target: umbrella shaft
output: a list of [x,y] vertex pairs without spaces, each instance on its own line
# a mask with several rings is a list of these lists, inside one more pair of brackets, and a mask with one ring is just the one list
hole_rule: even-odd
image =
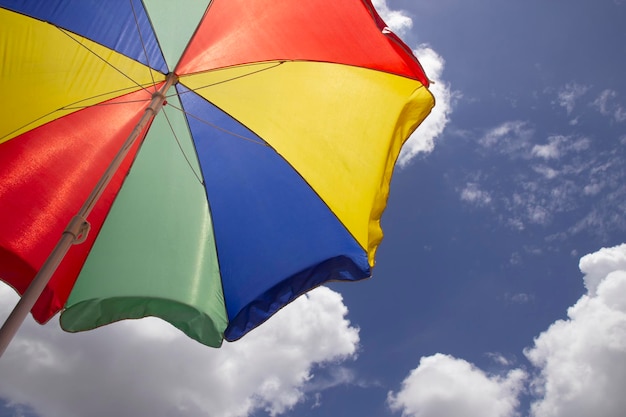
[[0,357],[2,355],[46,286],[59,265],[73,244],[82,243],[89,229],[89,225],[86,219],[131,148],[140,137],[143,130],[161,109],[165,101],[165,95],[169,88],[178,81],[175,74],[171,73],[167,77],[165,83],[152,97],[150,104],[146,109],[144,114],[126,140],[89,196],[76,216],[72,218],[57,244],[26,290],[0,330]]

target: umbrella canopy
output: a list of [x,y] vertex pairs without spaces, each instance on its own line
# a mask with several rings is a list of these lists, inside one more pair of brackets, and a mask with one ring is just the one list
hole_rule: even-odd
[[[173,324],[194,339],[211,346],[238,339],[301,294],[330,280],[352,281],[369,277],[381,238],[380,219],[387,200],[392,170],[401,146],[435,104],[425,74],[408,47],[386,27],[369,0],[309,1],[220,0],[191,2],[52,0],[30,1],[0,0],[0,148],[0,278],[23,294],[98,183],[105,185],[88,209],[89,232],[75,233],[83,243],[69,247],[31,311],[36,321],[44,323],[61,310],[61,326],[68,331],[86,330],[122,319],[157,316]],[[120,148],[125,152],[116,163]]]

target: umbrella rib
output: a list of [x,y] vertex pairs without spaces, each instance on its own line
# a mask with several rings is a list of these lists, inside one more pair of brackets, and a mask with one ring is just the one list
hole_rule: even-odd
[[[190,90],[179,94],[185,94],[189,92],[197,93],[197,91],[203,89],[226,83],[232,81],[236,80],[257,74],[266,71],[276,68],[281,65],[292,61],[284,60],[279,60],[274,65],[255,70],[251,72],[243,74],[223,80],[219,81],[209,84],[198,87],[194,89],[188,89]],[[262,62],[257,63],[252,63],[247,65],[255,65],[262,64]],[[193,74],[185,74],[188,75],[195,75]]]
[[138,33],[139,38],[143,51],[152,81],[153,85],[156,85],[152,72],[152,68],[144,41],[140,28],[135,8],[132,0],[129,0],[130,5],[132,10],[136,28]]
[[[131,100],[111,102],[107,101],[99,103],[88,105],[75,105],[80,102],[73,103],[69,105],[62,107],[54,111],[69,110],[81,110],[87,108],[103,106],[113,106],[115,105],[126,104],[144,102],[149,102],[151,99],[142,99],[140,100]],[[90,100],[98,96],[88,98],[80,101]],[[51,114],[55,112],[51,112]]]
[[[242,135],[223,128],[217,125],[194,114],[190,113],[183,109],[168,103],[172,107],[180,111],[187,116],[213,128],[234,137],[248,141],[261,146],[270,147],[266,142],[257,140],[253,138]],[[176,93],[178,96],[192,92],[196,94],[198,90],[207,88],[228,82],[253,75],[265,71],[276,68],[288,61],[286,60],[282,60],[269,67],[265,67],[254,71],[224,80],[185,91]]]
[[[92,100],[101,96],[106,96],[112,93],[123,92],[125,89],[120,89],[109,93],[96,95],[91,97],[88,97],[70,104],[66,105],[42,115],[15,129],[7,133],[0,137],[1,140],[12,135],[13,134],[22,130],[42,119],[46,118],[57,112],[67,110],[81,110],[90,107],[125,104],[139,102],[150,102],[149,98],[142,100],[134,100],[120,101],[113,103],[107,101],[94,104],[84,105],[76,105],[80,102]],[[147,91],[144,87],[143,91]]]
[[183,109],[173,105],[168,102],[168,105],[180,111],[184,114],[198,121],[215,129],[225,133],[231,136],[251,142],[258,145],[269,147],[269,145],[262,141],[256,140],[253,138],[245,136],[223,128],[213,123],[187,111]]
[[[152,94],[152,92],[118,68],[113,65],[101,56],[74,37],[71,33],[57,26],[58,29],[72,40],[78,44],[103,62],[108,66],[112,68],[130,81],[138,87],[144,90],[150,94]],[[152,71],[150,67],[149,68],[152,77]]]
[[168,124],[179,149],[181,152],[187,164],[201,185],[204,185],[204,182],[193,167],[190,160],[185,152],[179,139],[168,116],[165,107],[162,112]]

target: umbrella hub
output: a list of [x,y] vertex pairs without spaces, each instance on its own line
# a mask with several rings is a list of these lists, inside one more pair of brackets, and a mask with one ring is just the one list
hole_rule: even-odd
[[178,77],[173,73],[169,73],[166,77],[164,85],[160,89],[156,91],[152,94],[152,100],[147,110],[151,110],[154,114],[158,113],[160,109],[163,105],[167,104],[166,94],[170,87],[178,82]]

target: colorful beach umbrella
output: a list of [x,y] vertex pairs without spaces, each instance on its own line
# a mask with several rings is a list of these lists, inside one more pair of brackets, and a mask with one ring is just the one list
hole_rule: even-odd
[[381,237],[380,219],[387,200],[392,170],[402,145],[430,111],[434,103],[424,71],[408,47],[387,28],[369,0],[303,1],[224,0],[172,2],[149,0],[0,0],[0,187],[0,278],[23,294],[34,280],[42,288],[30,312],[42,324],[59,312],[62,329],[75,333],[124,319],[158,316],[210,347],[241,337],[301,294],[328,281],[353,281],[369,277]]

